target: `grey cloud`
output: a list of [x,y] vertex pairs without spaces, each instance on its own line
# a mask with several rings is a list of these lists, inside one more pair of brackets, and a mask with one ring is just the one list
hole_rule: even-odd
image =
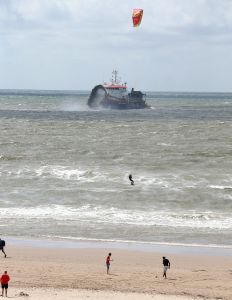
[[[227,0],[88,0],[0,0],[0,68],[11,78],[7,81],[9,86],[15,82],[21,86],[27,82],[29,86],[38,87],[39,78],[43,78],[45,72],[49,74],[49,81],[40,80],[47,88],[56,86],[57,74],[53,76],[54,65],[65,73],[70,68],[69,72],[74,78],[78,75],[74,72],[91,73],[92,78],[97,78],[101,71],[101,80],[104,74],[109,74],[112,67],[120,68],[133,79],[134,73],[132,69],[135,63],[143,74],[141,81],[145,87],[149,81],[151,87],[169,89],[161,79],[168,78],[167,74],[173,74],[177,80],[181,78],[177,87],[189,88],[197,88],[198,69],[194,66],[199,63],[199,68],[205,75],[210,63],[224,65],[228,68],[225,73],[230,75],[232,68],[231,55],[226,54],[231,49],[232,9],[232,1]],[[138,29],[132,27],[131,17],[132,9],[138,6],[144,9],[144,17],[141,25]],[[192,70],[192,82],[190,83],[183,79],[185,70]],[[20,72],[19,68],[22,64],[36,75],[35,79],[27,73]],[[80,76],[80,88],[87,88],[91,86],[90,82],[82,80],[85,76]],[[155,83],[150,79],[153,67],[159,75]],[[73,87],[68,80],[63,82],[63,88],[77,88],[72,80]],[[180,74],[178,65],[181,61],[180,56],[185,63],[185,67]],[[201,78],[201,84],[205,83],[206,78]],[[227,64],[223,64],[224,60],[227,60]],[[61,87],[60,80],[57,86]],[[97,70],[92,72],[93,67]]]
[[[0,6],[1,10],[0,19],[2,30],[8,31],[9,29],[17,31],[22,30],[25,32],[42,28],[53,29],[57,28],[68,31],[75,28],[84,32],[90,30],[95,34],[97,33],[101,34],[101,30],[105,32],[113,32],[116,30],[123,35],[131,26],[131,12],[135,1],[129,1],[103,0],[99,1],[75,0],[0,0]],[[140,1],[141,5],[144,9],[144,16],[142,29],[147,35],[158,34],[169,36],[173,34],[177,34],[188,33],[190,37],[195,34],[211,35],[229,34],[232,28],[232,1],[222,0],[153,0]]]

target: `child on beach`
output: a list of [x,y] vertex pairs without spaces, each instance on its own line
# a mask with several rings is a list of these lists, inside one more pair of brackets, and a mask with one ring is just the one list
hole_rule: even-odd
[[111,260],[112,262],[111,257],[112,254],[110,252],[106,258],[106,264],[107,270],[107,274],[109,274],[110,262]]
[[3,298],[4,294],[4,289],[5,291],[5,296],[7,297],[8,282],[10,281],[10,278],[8,274],[7,275],[7,271],[5,271],[3,275],[2,275],[0,279],[1,283],[2,291],[2,295],[1,295]]

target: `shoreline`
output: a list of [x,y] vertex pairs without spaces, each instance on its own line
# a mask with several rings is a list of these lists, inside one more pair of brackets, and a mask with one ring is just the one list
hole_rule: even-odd
[[132,251],[151,252],[165,252],[171,254],[184,254],[199,255],[222,256],[232,256],[232,245],[225,245],[221,246],[217,245],[210,245],[182,244],[146,242],[132,241],[116,241],[106,240],[86,239],[64,238],[55,237],[51,238],[40,238],[18,237],[10,237],[6,238],[1,238],[6,240],[7,244],[15,246],[27,246],[35,248],[56,248],[79,249],[87,248],[92,249],[101,249],[108,248],[126,250]]

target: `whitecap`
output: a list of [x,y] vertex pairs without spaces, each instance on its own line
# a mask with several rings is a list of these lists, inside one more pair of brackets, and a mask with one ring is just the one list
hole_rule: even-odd
[[72,169],[64,166],[54,165],[56,166],[48,165],[47,166],[43,166],[35,170],[36,175],[39,177],[53,177],[58,179],[69,180],[75,180],[89,182],[94,182],[106,179],[107,178],[107,174],[104,175],[97,171],[88,169],[79,169],[81,168]]
[[209,185],[210,188],[215,189],[225,190],[226,189],[232,189],[232,186],[217,185]]

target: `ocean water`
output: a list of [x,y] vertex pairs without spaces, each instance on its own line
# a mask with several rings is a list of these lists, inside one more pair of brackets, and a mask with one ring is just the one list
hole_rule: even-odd
[[[90,110],[86,105],[89,92],[27,91],[8,91],[0,90],[0,236],[5,238],[10,236],[15,237],[61,238],[81,240],[94,240],[143,242],[147,243],[232,246],[232,94],[180,93],[147,93],[147,101],[153,108],[149,110],[130,110],[126,111],[106,110]],[[131,173],[136,185],[131,186],[127,176]]]

